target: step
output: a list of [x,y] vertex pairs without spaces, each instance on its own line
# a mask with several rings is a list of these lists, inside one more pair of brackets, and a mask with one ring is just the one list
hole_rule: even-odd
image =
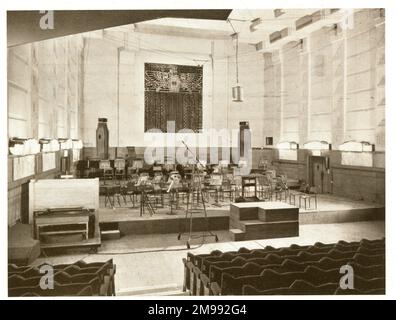
[[282,222],[264,222],[261,224],[252,224],[245,226],[245,240],[263,239],[276,238],[290,237],[294,237],[299,235],[299,225],[298,221],[284,221]]
[[245,240],[245,232],[240,229],[230,229],[230,233],[232,241],[241,241]]
[[258,219],[258,210],[257,206],[248,207],[242,208],[231,204],[230,209],[230,223],[232,224],[237,221],[250,220]]
[[120,230],[104,230],[102,231],[101,232],[101,239],[103,240],[107,240],[120,239],[121,237],[121,235]]
[[258,219],[264,222],[290,221],[295,221],[299,219],[299,210],[296,206],[296,208],[273,209],[270,209],[258,208]]

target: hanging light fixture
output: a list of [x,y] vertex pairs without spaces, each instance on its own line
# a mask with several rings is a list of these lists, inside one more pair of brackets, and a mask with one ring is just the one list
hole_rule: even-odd
[[234,28],[232,24],[230,19],[228,19],[228,21],[233,29],[234,33],[231,35],[232,39],[236,41],[235,49],[235,53],[236,73],[236,85],[232,87],[232,100],[235,102],[242,102],[243,100],[243,89],[241,85],[239,83],[239,67],[238,60],[239,40],[239,35]]

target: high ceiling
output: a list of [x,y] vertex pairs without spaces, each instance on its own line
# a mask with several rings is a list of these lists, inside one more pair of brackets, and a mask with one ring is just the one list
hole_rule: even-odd
[[204,10],[198,9],[196,10],[59,10],[53,11],[54,28],[50,29],[42,29],[40,26],[40,21],[46,13],[38,10],[22,11],[7,11],[7,43],[9,47],[26,43],[38,41],[96,30],[131,24],[142,21],[157,19],[163,17],[184,18],[189,19],[193,18],[208,19],[212,21],[221,20],[225,21],[229,15],[231,11],[227,9],[223,10]]
[[[143,30],[149,30],[148,26],[155,27],[161,27],[170,31],[175,27],[184,29],[199,30],[209,35],[211,34],[222,35],[229,38],[234,32],[233,27],[239,35],[239,41],[247,43],[257,43],[267,37],[272,33],[294,25],[296,20],[304,16],[309,15],[320,9],[280,9],[281,16],[275,17],[275,10],[238,10],[232,10],[228,21],[193,19],[165,18],[136,23],[138,31],[140,26],[145,26]],[[251,32],[250,27],[255,19],[259,19],[262,21],[255,27],[256,31]]]
[[346,10],[328,9],[313,9],[291,9],[239,10],[233,10],[226,21],[214,20],[192,19],[164,18],[135,23],[135,30],[139,32],[175,34],[190,36],[197,36],[201,37],[230,39],[232,34],[238,33],[239,42],[257,45],[264,42],[264,47],[273,42],[274,38],[286,38],[290,41],[300,38],[316,29],[339,22],[345,17]]
[[42,40],[65,35],[97,30],[117,30],[123,33],[133,32],[173,35],[213,39],[230,39],[233,34],[237,33],[239,42],[254,45],[258,51],[266,52],[276,49],[290,41],[294,41],[304,38],[307,34],[325,26],[330,26],[341,21],[350,11],[343,9],[262,9],[258,10],[250,9],[220,10],[150,10],[118,11],[55,11],[55,18],[56,28],[52,30],[40,30],[37,21],[41,16],[38,11],[9,11],[7,15],[8,29],[8,46]]

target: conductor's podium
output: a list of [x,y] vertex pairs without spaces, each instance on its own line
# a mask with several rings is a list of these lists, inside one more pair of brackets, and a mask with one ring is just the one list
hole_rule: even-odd
[[234,241],[238,241],[275,238],[290,237],[299,236],[299,210],[297,207],[281,202],[248,202],[246,203],[232,203],[230,206],[230,230],[231,236]]

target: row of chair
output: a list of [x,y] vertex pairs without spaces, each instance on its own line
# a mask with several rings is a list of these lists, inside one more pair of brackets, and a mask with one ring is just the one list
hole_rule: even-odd
[[115,280],[116,266],[111,259],[105,262],[88,263],[81,261],[71,264],[66,264],[52,265],[44,264],[37,266],[19,266],[12,264],[8,264],[8,278],[9,296],[81,296],[85,295],[92,296],[110,296],[115,295]]
[[[299,280],[298,273],[314,270],[324,272],[332,271],[337,279],[341,277],[339,271],[341,266],[348,264],[353,267],[355,276],[359,277],[359,282],[363,283],[361,288],[356,287],[359,291],[372,290],[370,286],[365,286],[365,281],[369,281],[375,278],[385,278],[385,250],[384,239],[371,241],[363,239],[359,242],[350,242],[340,241],[335,244],[325,244],[317,243],[312,246],[301,246],[293,245],[289,247],[276,249],[272,247],[267,247],[263,249],[250,250],[243,248],[235,252],[226,252],[214,251],[209,254],[199,255],[188,254],[187,259],[183,259],[185,272],[184,277],[184,290],[188,290],[192,295],[204,295],[219,294],[224,295],[233,294],[237,295],[244,294],[243,287],[251,283],[244,283],[252,277],[254,283],[261,283],[260,279],[267,271],[281,274],[296,273],[287,276],[283,281]],[[316,278],[309,282],[309,274],[301,279],[318,286]],[[282,287],[283,282],[279,282],[277,287]],[[265,286],[258,289],[271,289]],[[269,283],[263,278],[263,283]],[[319,276],[318,280],[324,278]]]

